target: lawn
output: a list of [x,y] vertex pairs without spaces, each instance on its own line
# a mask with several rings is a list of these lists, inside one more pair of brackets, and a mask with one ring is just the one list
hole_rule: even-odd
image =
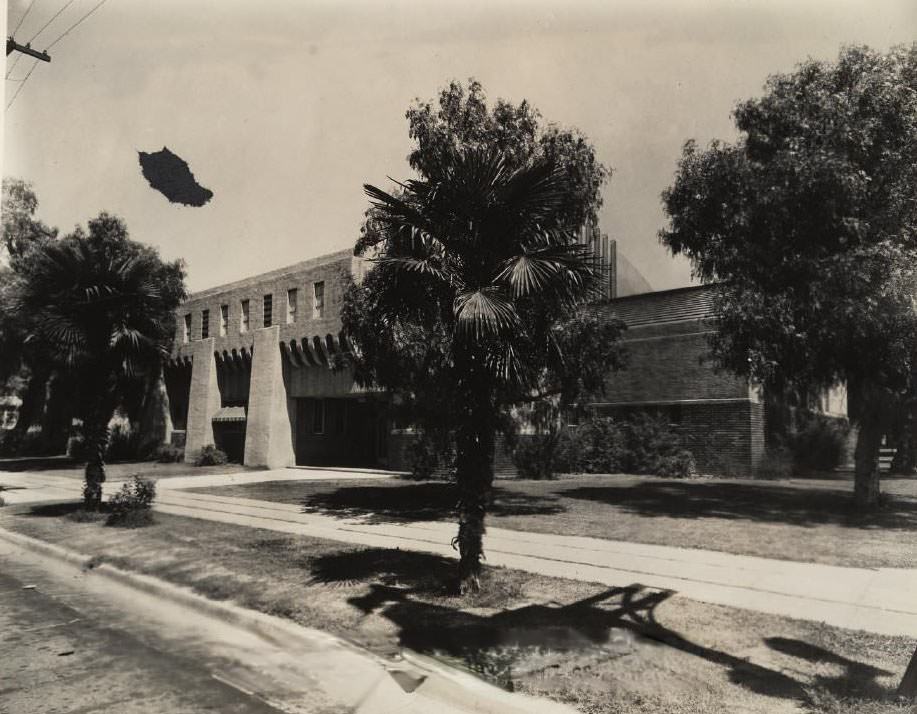
[[546,577],[500,568],[486,568],[486,592],[466,599],[455,598],[446,586],[454,573],[454,562],[439,557],[397,550],[349,546],[329,541],[158,514],[154,525],[134,530],[113,529],[73,518],[74,505],[0,508],[0,526],[67,546],[101,560],[186,585],[209,597],[236,600],[240,604],[335,633],[387,657],[406,647],[470,669],[504,686],[570,702],[587,714],[724,714],[738,711],[760,713],[806,711],[830,714],[902,714],[913,710],[892,701],[891,693],[916,643],[905,638],[886,637],[692,601],[627,582],[616,588]]
[[[498,480],[488,520],[490,525],[508,529],[603,538],[633,542],[717,550],[738,554],[856,567],[917,567],[917,479],[889,479],[883,485],[887,497],[880,511],[864,518],[856,515],[852,506],[852,482],[803,480],[759,481],[728,479],[699,479],[679,480],[623,475],[603,476],[583,475],[544,481]],[[452,520],[456,497],[453,485],[447,482],[396,479],[363,483],[351,481],[277,482],[199,489],[204,492],[302,505],[308,511],[350,517],[363,517],[372,522],[406,522],[418,520]]]
[[[201,475],[215,473],[234,473],[251,469],[238,464],[228,463],[223,465],[198,467],[184,462],[174,463],[160,463],[153,461],[140,462],[115,462],[104,465],[108,481],[125,480],[136,474],[155,479],[169,478],[178,476]],[[84,477],[84,464],[76,462],[64,456],[36,457],[4,458],[0,459],[0,480],[3,472],[34,472],[49,476],[70,478],[81,481]]]

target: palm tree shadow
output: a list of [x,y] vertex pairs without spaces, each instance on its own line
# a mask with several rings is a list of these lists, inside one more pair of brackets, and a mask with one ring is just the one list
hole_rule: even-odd
[[[511,689],[516,668],[528,652],[549,650],[573,655],[590,654],[605,660],[630,654],[635,640],[648,639],[724,667],[733,682],[757,694],[794,700],[805,700],[805,690],[799,682],[785,674],[692,641],[658,622],[655,612],[674,592],[650,590],[639,584],[618,588],[611,588],[569,604],[532,604],[491,614],[480,614],[482,607],[495,604],[456,599],[454,607],[446,600],[429,601],[429,595],[445,595],[443,581],[454,573],[454,563],[446,558],[409,552],[372,549],[361,551],[336,553],[318,558],[312,565],[313,579],[323,582],[373,579],[366,593],[347,600],[366,615],[375,613],[384,617],[397,627],[400,646],[460,663],[500,685]],[[462,608],[475,607],[477,613]]]
[[[312,494],[302,504],[303,512],[347,518],[359,518],[368,523],[404,523],[420,521],[452,519],[456,513],[457,492],[455,483],[447,481],[432,481],[398,486],[370,485],[344,486],[331,491]],[[546,515],[559,513],[565,510],[557,497],[532,496],[495,487],[491,504],[487,512],[493,515]]]
[[841,667],[843,671],[836,676],[817,674],[814,679],[813,686],[818,689],[823,689],[838,697],[877,700],[887,698],[894,693],[894,689],[883,685],[876,681],[878,677],[894,675],[890,671],[848,658],[818,646],[800,640],[781,637],[765,638],[765,643],[773,650],[817,664],[832,664]]

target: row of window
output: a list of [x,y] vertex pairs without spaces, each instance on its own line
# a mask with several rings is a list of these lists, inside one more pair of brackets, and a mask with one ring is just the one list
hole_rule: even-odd
[[[312,314],[313,320],[323,318],[325,313],[325,286],[324,281],[313,282],[312,289]],[[292,324],[297,321],[298,309],[298,288],[291,288],[286,291],[286,324]],[[262,298],[262,327],[269,327],[274,324],[273,315],[273,294],[267,293]],[[238,327],[240,334],[248,333],[250,325],[250,299],[240,300],[239,323]],[[219,336],[226,336],[230,330],[229,319],[229,305],[225,304],[220,306]],[[210,337],[210,309],[202,309],[201,314],[201,339],[206,339]],[[183,334],[183,342],[187,343],[191,340],[192,328],[192,313],[184,315]]]

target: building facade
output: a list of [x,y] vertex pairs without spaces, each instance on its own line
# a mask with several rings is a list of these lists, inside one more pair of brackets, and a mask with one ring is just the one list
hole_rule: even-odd
[[[175,349],[165,371],[174,443],[184,443],[186,459],[192,461],[203,447],[213,443],[235,460],[252,466],[323,465],[409,469],[406,445],[413,435],[394,428],[388,413],[389,395],[359,387],[342,357],[349,349],[342,331],[341,310],[344,292],[352,280],[360,280],[366,265],[347,250],[194,294],[179,310]],[[607,377],[604,393],[592,405],[598,413],[622,416],[637,410],[661,414],[680,432],[703,472],[749,474],[755,472],[765,453],[765,408],[758,390],[746,380],[713,368],[708,339],[716,328],[712,289],[702,286],[616,297],[618,290],[632,291],[648,285],[642,277],[619,280],[613,240],[599,250],[609,268],[608,299],[592,307],[600,316],[622,320],[628,327],[623,336],[629,355],[629,367]],[[511,475],[514,469],[506,453],[498,454],[500,475]],[[843,416],[842,402],[835,397],[829,406]]]
[[343,251],[195,294],[179,308],[174,352],[164,373],[169,396],[173,443],[184,443],[187,461],[193,460],[204,445],[213,444],[227,452],[231,459],[250,465],[275,467],[297,464],[356,466],[386,465],[385,396],[364,391],[355,384],[350,369],[335,369],[335,363],[347,349],[341,331],[341,308],[344,292],[352,279],[359,279],[364,264],[349,251]]
[[[785,405],[781,402],[766,403],[761,388],[730,372],[716,369],[712,359],[709,341],[717,329],[713,286],[703,285],[634,295],[613,300],[596,308],[602,317],[619,319],[628,326],[621,338],[628,351],[628,367],[607,377],[604,392],[591,406],[600,414],[623,416],[635,411],[655,413],[663,417],[680,435],[693,454],[701,472],[729,475],[752,475],[759,471],[766,454],[768,410]],[[818,396],[807,408],[828,417],[843,419],[847,417],[846,391],[840,386]]]

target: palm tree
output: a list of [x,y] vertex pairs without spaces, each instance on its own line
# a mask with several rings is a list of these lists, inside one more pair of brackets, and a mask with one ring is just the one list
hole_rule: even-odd
[[438,166],[421,180],[406,181],[395,195],[366,184],[373,205],[360,247],[373,251],[376,265],[363,282],[359,308],[345,313],[345,324],[363,321],[363,340],[356,326],[358,359],[369,363],[377,382],[391,382],[407,361],[419,366],[414,373],[419,382],[432,375],[440,408],[448,411],[455,442],[459,529],[453,544],[460,551],[460,591],[479,590],[486,510],[492,489],[495,439],[510,405],[533,401],[559,392],[553,379],[571,359],[564,326],[595,293],[600,273],[594,257],[575,239],[579,226],[565,225],[562,215],[569,189],[567,177],[547,161],[533,161],[518,169],[510,168],[499,150],[467,149],[446,153]]
[[66,238],[34,247],[18,272],[14,293],[14,307],[28,319],[27,342],[46,359],[75,380],[77,389],[76,415],[82,418],[86,452],[84,499],[87,508],[99,508],[105,476],[104,459],[110,436],[108,425],[128,384],[158,370],[161,358],[168,353],[174,333],[174,312],[184,294],[182,265],[163,263],[155,250],[128,239],[126,228],[121,220],[104,214],[89,223],[88,236],[79,230]]

